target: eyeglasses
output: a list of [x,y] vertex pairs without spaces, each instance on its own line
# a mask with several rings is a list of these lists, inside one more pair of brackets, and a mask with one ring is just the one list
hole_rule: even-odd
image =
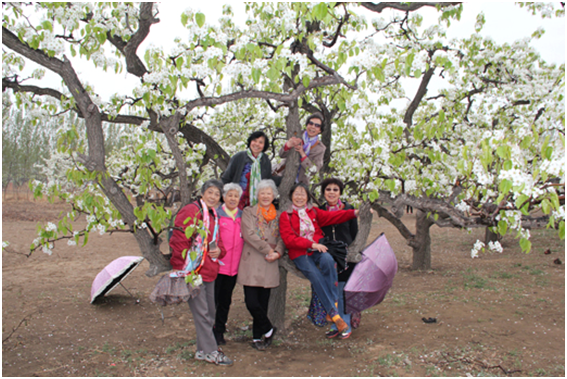
[[311,121],[309,121],[307,125],[311,126],[315,126],[316,127],[321,128],[322,125],[320,124],[315,123]]
[[340,189],[338,188],[330,188],[329,187],[325,188],[325,191],[328,192],[340,192]]

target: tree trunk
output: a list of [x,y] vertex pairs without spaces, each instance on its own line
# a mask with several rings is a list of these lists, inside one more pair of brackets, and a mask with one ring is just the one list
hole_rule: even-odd
[[[268,309],[268,316],[273,325],[277,327],[280,331],[284,332],[285,328],[285,314],[287,286],[287,274],[289,269],[295,269],[294,264],[289,262],[289,258],[286,254],[279,262],[280,278],[280,286],[272,289]],[[280,196],[280,206],[279,213],[285,211],[291,202],[288,195],[291,188],[294,184],[299,166],[299,154],[295,152],[291,152],[286,160],[286,166],[282,180],[278,189]],[[297,100],[290,104],[288,114],[286,120],[287,135],[288,139],[300,132],[299,117],[299,110]]]
[[288,271],[282,266],[279,267],[280,277],[280,282],[279,286],[271,290],[268,308],[268,316],[273,326],[277,327],[281,332],[285,332],[285,309],[286,305],[287,283],[287,277]]
[[359,206],[358,225],[358,232],[356,238],[348,248],[347,261],[356,263],[360,261],[362,257],[360,253],[366,246],[368,237],[371,229],[373,216],[370,211],[371,207],[369,202],[364,202]]
[[433,224],[424,212],[417,210],[416,215],[416,233],[411,245],[413,249],[413,259],[412,270],[427,270],[431,269],[431,245],[430,228]]
[[489,227],[486,227],[485,230],[485,242],[484,240],[485,245],[488,245],[489,242],[495,242],[500,241],[501,237],[498,233],[495,233],[491,231]]

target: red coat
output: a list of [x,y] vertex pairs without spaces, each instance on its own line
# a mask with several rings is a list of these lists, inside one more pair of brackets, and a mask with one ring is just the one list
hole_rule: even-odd
[[[174,270],[183,270],[185,261],[182,255],[183,250],[190,249],[193,241],[193,237],[187,239],[184,230],[189,226],[193,224],[191,220],[184,225],[184,221],[188,218],[195,218],[202,220],[203,216],[199,206],[196,202],[187,205],[180,210],[175,218],[174,226],[182,228],[183,232],[175,228],[169,242],[172,252],[170,262]],[[218,260],[214,263],[207,253],[205,261],[199,272],[204,282],[211,282],[215,280],[218,274],[219,268]],[[210,217],[210,223],[208,237],[208,243],[212,241],[215,223],[214,215],[212,209],[209,209]],[[217,231],[217,244],[221,249],[221,253],[218,259],[222,259],[227,252],[222,245],[222,241],[219,237]]]
[[307,250],[311,248],[314,242],[316,243],[325,236],[320,227],[330,225],[343,223],[356,217],[353,209],[348,210],[334,211],[331,212],[314,208],[309,204],[306,211],[313,223],[315,231],[312,241],[299,236],[300,226],[300,222],[298,212],[291,207],[280,215],[279,226],[281,238],[284,242],[289,254],[291,260],[303,255],[312,255]]

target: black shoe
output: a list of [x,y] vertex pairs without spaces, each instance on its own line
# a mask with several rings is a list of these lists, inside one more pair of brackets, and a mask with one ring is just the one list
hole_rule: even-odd
[[273,329],[272,333],[270,337],[265,337],[264,342],[266,347],[270,346],[275,335],[277,331],[277,328],[275,327],[273,327]]
[[266,345],[264,341],[252,341],[252,347],[260,351],[264,351],[266,349]]
[[213,333],[217,344],[218,346],[225,345],[226,345],[226,342],[224,338],[224,334],[222,333],[220,333],[213,329]]

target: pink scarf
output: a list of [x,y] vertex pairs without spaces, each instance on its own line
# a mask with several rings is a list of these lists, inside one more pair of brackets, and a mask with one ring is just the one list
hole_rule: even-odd
[[307,240],[313,241],[313,237],[315,232],[315,229],[312,221],[306,211],[306,207],[298,208],[300,207],[293,206],[293,208],[298,214],[300,222],[300,231],[299,235],[304,238],[309,239]]
[[342,210],[344,208],[344,204],[342,203],[340,199],[339,199],[336,205],[333,206],[327,205],[327,210],[330,211],[335,211]]

